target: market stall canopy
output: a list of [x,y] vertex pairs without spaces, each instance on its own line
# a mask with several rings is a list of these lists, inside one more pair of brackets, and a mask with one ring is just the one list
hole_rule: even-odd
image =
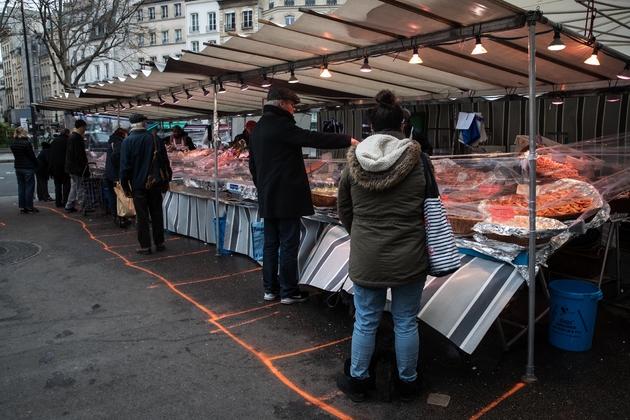
[[[268,88],[264,82],[293,89],[302,99],[301,108],[362,105],[371,102],[379,89],[390,88],[405,102],[463,100],[478,97],[528,94],[528,25],[536,24],[536,89],[537,93],[579,92],[583,94],[611,88],[628,88],[630,84],[628,69],[630,57],[546,18],[544,11],[528,12],[500,0],[349,0],[332,14],[326,16],[302,7],[303,15],[292,25],[284,26],[264,21],[259,31],[247,37],[234,35],[223,45],[208,45],[199,53],[187,52],[179,59],[171,58],[164,64],[156,63],[132,76],[82,87],[36,105],[41,110],[63,110],[88,113],[105,112],[126,116],[143,106],[141,112],[154,121],[208,116],[214,109],[214,89],[218,91],[217,111],[222,115],[260,113]],[[550,51],[547,46],[559,40],[566,46],[561,51]],[[480,43],[487,52],[475,55],[470,53]],[[593,54],[598,58],[599,66],[584,63]],[[422,60],[421,64],[409,64],[414,52]],[[320,74],[325,67],[332,76],[325,78]]]

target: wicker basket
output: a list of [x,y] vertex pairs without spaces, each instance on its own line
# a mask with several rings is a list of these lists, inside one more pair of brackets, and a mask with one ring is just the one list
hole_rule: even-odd
[[454,234],[462,234],[466,235],[473,234],[472,228],[475,224],[484,220],[483,218],[468,218],[457,216],[453,216],[449,215],[448,218],[451,224]]
[[311,193],[312,201],[314,206],[319,207],[336,207],[337,203],[337,197],[333,196],[313,193]]

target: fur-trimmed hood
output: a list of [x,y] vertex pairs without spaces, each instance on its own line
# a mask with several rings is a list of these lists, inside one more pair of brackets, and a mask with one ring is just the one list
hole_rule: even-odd
[[406,138],[400,139],[394,135],[378,133],[367,138],[357,146],[350,148],[348,152],[349,173],[360,186],[369,190],[380,191],[390,188],[396,185],[410,173],[413,168],[420,159],[421,149],[420,145],[416,142]]

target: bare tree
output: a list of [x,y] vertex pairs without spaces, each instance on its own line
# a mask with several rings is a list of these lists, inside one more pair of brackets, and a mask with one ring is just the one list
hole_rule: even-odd
[[11,33],[11,26],[9,22],[11,18],[15,13],[16,7],[15,1],[7,0],[2,7],[0,14],[0,42],[7,36]]
[[146,29],[136,24],[134,17],[142,3],[125,0],[27,0],[31,9],[37,12],[40,22],[32,22],[31,29],[45,44],[51,56],[54,72],[66,88],[77,86],[92,62],[98,59],[106,59],[124,62],[135,52],[137,35],[144,33]]

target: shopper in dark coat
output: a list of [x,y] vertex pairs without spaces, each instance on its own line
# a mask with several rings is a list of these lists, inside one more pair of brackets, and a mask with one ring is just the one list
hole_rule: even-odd
[[[295,106],[300,101],[298,96],[287,88],[272,88],[267,95],[268,103],[264,107],[262,117],[254,127],[250,135],[250,143],[249,168],[258,191],[259,215],[264,218],[263,280],[265,292],[264,299],[269,301],[274,300],[280,295],[282,304],[288,304],[307,301],[308,293],[300,290],[298,286],[297,259],[300,237],[301,216],[314,214],[309,183],[302,155],[302,147],[313,147],[327,149],[345,148],[358,141],[345,134],[315,132],[298,127],[294,118]],[[278,248],[282,256],[278,275]]]
[[70,133],[70,129],[62,128],[58,136],[54,138],[51,144],[51,153],[48,170],[49,175],[53,177],[55,188],[55,197],[56,207],[65,207],[67,202],[71,187],[71,180],[70,176],[65,170],[66,155],[67,149],[68,137]]
[[48,183],[49,175],[48,170],[51,153],[50,143],[44,141],[40,144],[42,148],[37,156],[38,166],[36,170],[37,186],[37,196],[39,201],[53,201],[48,192]]
[[129,120],[131,127],[129,136],[125,138],[121,146],[120,165],[120,179],[122,188],[128,197],[133,197],[134,206],[136,211],[137,235],[141,248],[137,250],[138,253],[148,255],[152,253],[151,244],[151,236],[149,226],[149,215],[151,222],[151,229],[157,252],[165,250],[164,241],[164,231],[161,186],[154,185],[150,188],[146,189],[146,183],[154,153],[156,143],[158,151],[161,155],[164,162],[168,164],[168,156],[165,146],[152,133],[147,131],[147,117],[138,113],[130,114]]
[[115,217],[117,213],[116,202],[116,195],[114,191],[114,184],[120,180],[120,152],[123,141],[128,135],[128,131],[122,127],[118,127],[111,135],[108,142],[106,156],[106,161],[104,177],[108,184],[109,200],[110,210]]
[[[74,212],[79,210],[83,210],[85,197],[85,190],[82,179],[90,176],[87,156],[84,143],[84,134],[88,124],[83,120],[77,120],[75,123],[75,128],[69,137],[67,147],[65,168],[66,172],[70,175],[72,182],[71,188],[65,208],[67,212]],[[75,199],[80,209],[76,209],[74,205]]]
[[354,304],[356,311],[349,370],[337,378],[338,387],[355,402],[364,401],[366,390],[374,387],[375,379],[370,364],[376,345],[375,339],[386,301],[389,287],[392,300],[391,311],[394,322],[394,339],[398,374],[393,380],[399,400],[412,401],[424,388],[422,377],[417,370],[419,343],[417,320],[423,288],[429,269],[429,262],[425,243],[424,204],[425,179],[419,143],[405,137],[402,131],[403,111],[392,92],[384,89],[375,97],[377,104],[372,111],[370,121],[375,133],[348,152],[348,163],[341,176],[338,193],[338,212],[340,220],[350,235],[349,278],[354,282]]
[[18,198],[20,213],[34,213],[40,211],[33,206],[33,197],[35,186],[35,170],[38,166],[38,162],[33,150],[33,148],[28,138],[28,132],[26,128],[20,126],[15,129],[14,139],[10,147],[14,157],[14,164],[18,185]]

